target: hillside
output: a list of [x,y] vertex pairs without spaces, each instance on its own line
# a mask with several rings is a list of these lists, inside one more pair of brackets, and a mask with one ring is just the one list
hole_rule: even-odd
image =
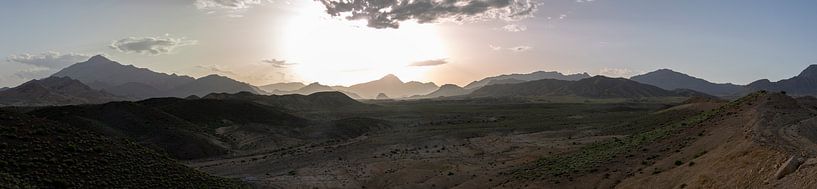
[[115,96],[106,92],[93,89],[76,80],[65,77],[50,77],[43,79],[30,81],[10,89],[0,91],[0,106],[51,106],[60,105],[83,104],[94,104],[120,100],[125,100],[125,98]]
[[538,96],[574,96],[590,98],[630,98],[653,97],[668,97],[686,95],[666,90],[654,86],[643,84],[623,78],[610,78],[602,76],[593,77],[576,81],[570,81],[550,79],[546,79],[514,84],[508,84],[490,85],[481,88],[467,95],[473,97],[515,97]]
[[48,108],[34,111],[29,114],[67,124],[73,127],[95,131],[109,137],[120,138],[130,138],[138,143],[154,149],[159,152],[165,153],[176,159],[194,159],[226,154],[228,150],[224,147],[212,142],[206,134],[210,129],[195,124],[168,113],[133,102],[116,102],[98,105],[69,106]]
[[157,188],[207,188],[212,187],[223,188],[238,187],[235,182],[211,176],[189,168],[151,150],[126,140],[116,139],[102,136],[93,132],[21,114],[0,111],[0,180],[4,188]]
[[352,108],[363,108],[371,106],[355,100],[340,92],[318,92],[307,95],[294,94],[286,95],[259,95],[248,93],[238,93],[234,94],[220,93],[216,93],[201,97],[205,99],[236,100],[253,102],[274,107],[279,107],[291,110],[334,110]]
[[[782,94],[760,91],[729,103],[698,99],[658,112],[634,123],[645,127],[626,127],[643,129],[625,137],[595,143],[587,146],[578,151],[541,159],[525,167],[511,171],[516,179],[507,186],[535,185],[556,188],[743,188],[814,188],[817,184],[812,178],[817,176],[817,124],[814,117],[815,112],[803,104],[814,105],[812,101],[803,102]],[[666,122],[651,123],[669,111],[675,111],[673,117],[680,118]],[[676,114],[679,109],[701,108],[705,112],[694,114]]]
[[666,90],[685,89],[689,89],[705,93],[716,96],[735,96],[743,94],[748,91],[745,87],[728,83],[723,84],[710,82],[705,80],[667,69],[661,69],[648,73],[631,77],[630,79],[634,81],[659,87]]
[[489,77],[476,81],[470,83],[463,88],[472,90],[480,88],[486,86],[494,84],[502,84],[519,83],[527,81],[532,81],[536,80],[549,79],[561,80],[572,81],[583,79],[591,77],[588,73],[565,75],[561,73],[557,72],[552,72],[539,71],[526,74],[511,74]]
[[796,95],[817,95],[817,65],[810,65],[798,75],[788,79],[781,80],[776,82],[772,82],[767,79],[760,80],[750,83],[747,87],[754,90],[784,91],[789,94]]
[[[659,173],[649,174],[637,174],[624,180],[619,187],[625,188],[659,186],[685,186],[695,188],[745,188],[749,187],[772,188],[817,188],[817,182],[810,178],[817,176],[817,130],[817,124],[814,120],[814,113],[799,104],[797,100],[783,94],[760,92],[748,96],[721,108],[705,121],[681,132],[677,136],[661,143],[665,145],[675,143],[683,136],[699,136],[674,153],[665,153],[645,170],[663,170]],[[699,130],[694,132],[688,130]]]

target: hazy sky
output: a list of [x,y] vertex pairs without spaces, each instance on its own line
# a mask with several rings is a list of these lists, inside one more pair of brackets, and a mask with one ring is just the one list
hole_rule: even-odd
[[[713,81],[744,84],[762,78],[777,80],[793,76],[808,65],[817,63],[817,1],[693,0],[463,0],[447,5],[436,0],[416,0],[400,5],[365,3],[386,1],[354,0],[360,4],[339,5],[336,0],[284,0],[274,1],[252,0],[54,0],[23,1],[1,0],[0,5],[0,78],[0,86],[13,86],[28,80],[43,77],[94,54],[104,54],[113,60],[162,72],[198,76],[220,74],[257,85],[288,81],[316,82],[345,85],[372,80],[392,72],[404,80],[431,81],[439,84],[452,83],[461,85],[488,76],[506,73],[524,73],[541,70],[571,73],[584,72],[614,76],[629,76],[662,68],[669,68]],[[360,11],[366,5],[381,6],[378,12]],[[352,21],[343,18],[353,13],[360,18]]]

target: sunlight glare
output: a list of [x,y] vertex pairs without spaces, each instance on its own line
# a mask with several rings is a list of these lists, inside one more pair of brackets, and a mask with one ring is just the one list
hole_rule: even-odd
[[297,15],[290,18],[284,32],[278,41],[283,50],[283,58],[298,64],[291,70],[305,81],[316,81],[327,84],[348,84],[373,80],[390,73],[396,75],[405,81],[412,80],[425,80],[425,73],[431,68],[425,67],[413,67],[408,65],[414,62],[426,60],[447,58],[444,44],[438,35],[434,24],[403,23],[400,29],[373,29],[365,26],[365,20],[351,21],[326,16],[324,8],[318,3],[312,2],[302,2],[296,7],[300,7]]

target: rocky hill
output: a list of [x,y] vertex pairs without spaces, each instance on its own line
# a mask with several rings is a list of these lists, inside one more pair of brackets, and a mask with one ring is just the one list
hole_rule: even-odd
[[3,188],[185,188],[189,187],[200,188],[228,188],[239,187],[237,182],[211,176],[187,167],[165,156],[127,140],[106,137],[95,132],[17,113],[0,111],[0,182]]
[[113,95],[106,92],[93,89],[78,81],[67,77],[50,77],[44,79],[34,80],[24,83],[19,86],[5,90],[0,91],[0,106],[48,106],[61,105],[84,104],[95,104],[126,99]]

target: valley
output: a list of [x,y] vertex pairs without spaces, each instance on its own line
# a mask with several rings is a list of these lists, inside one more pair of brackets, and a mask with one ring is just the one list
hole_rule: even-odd
[[457,101],[435,102],[375,102],[379,107],[363,111],[325,112],[305,112],[306,117],[369,117],[388,121],[392,126],[343,141],[296,146],[280,151],[220,159],[188,161],[187,165],[212,174],[230,178],[239,178],[257,185],[285,188],[304,188],[308,187],[329,188],[440,188],[490,186],[499,187],[513,179],[509,172],[543,157],[548,157],[575,151],[586,145],[626,135],[631,129],[627,124],[668,104],[632,103],[566,104],[550,103],[499,104],[469,104],[473,101]]

